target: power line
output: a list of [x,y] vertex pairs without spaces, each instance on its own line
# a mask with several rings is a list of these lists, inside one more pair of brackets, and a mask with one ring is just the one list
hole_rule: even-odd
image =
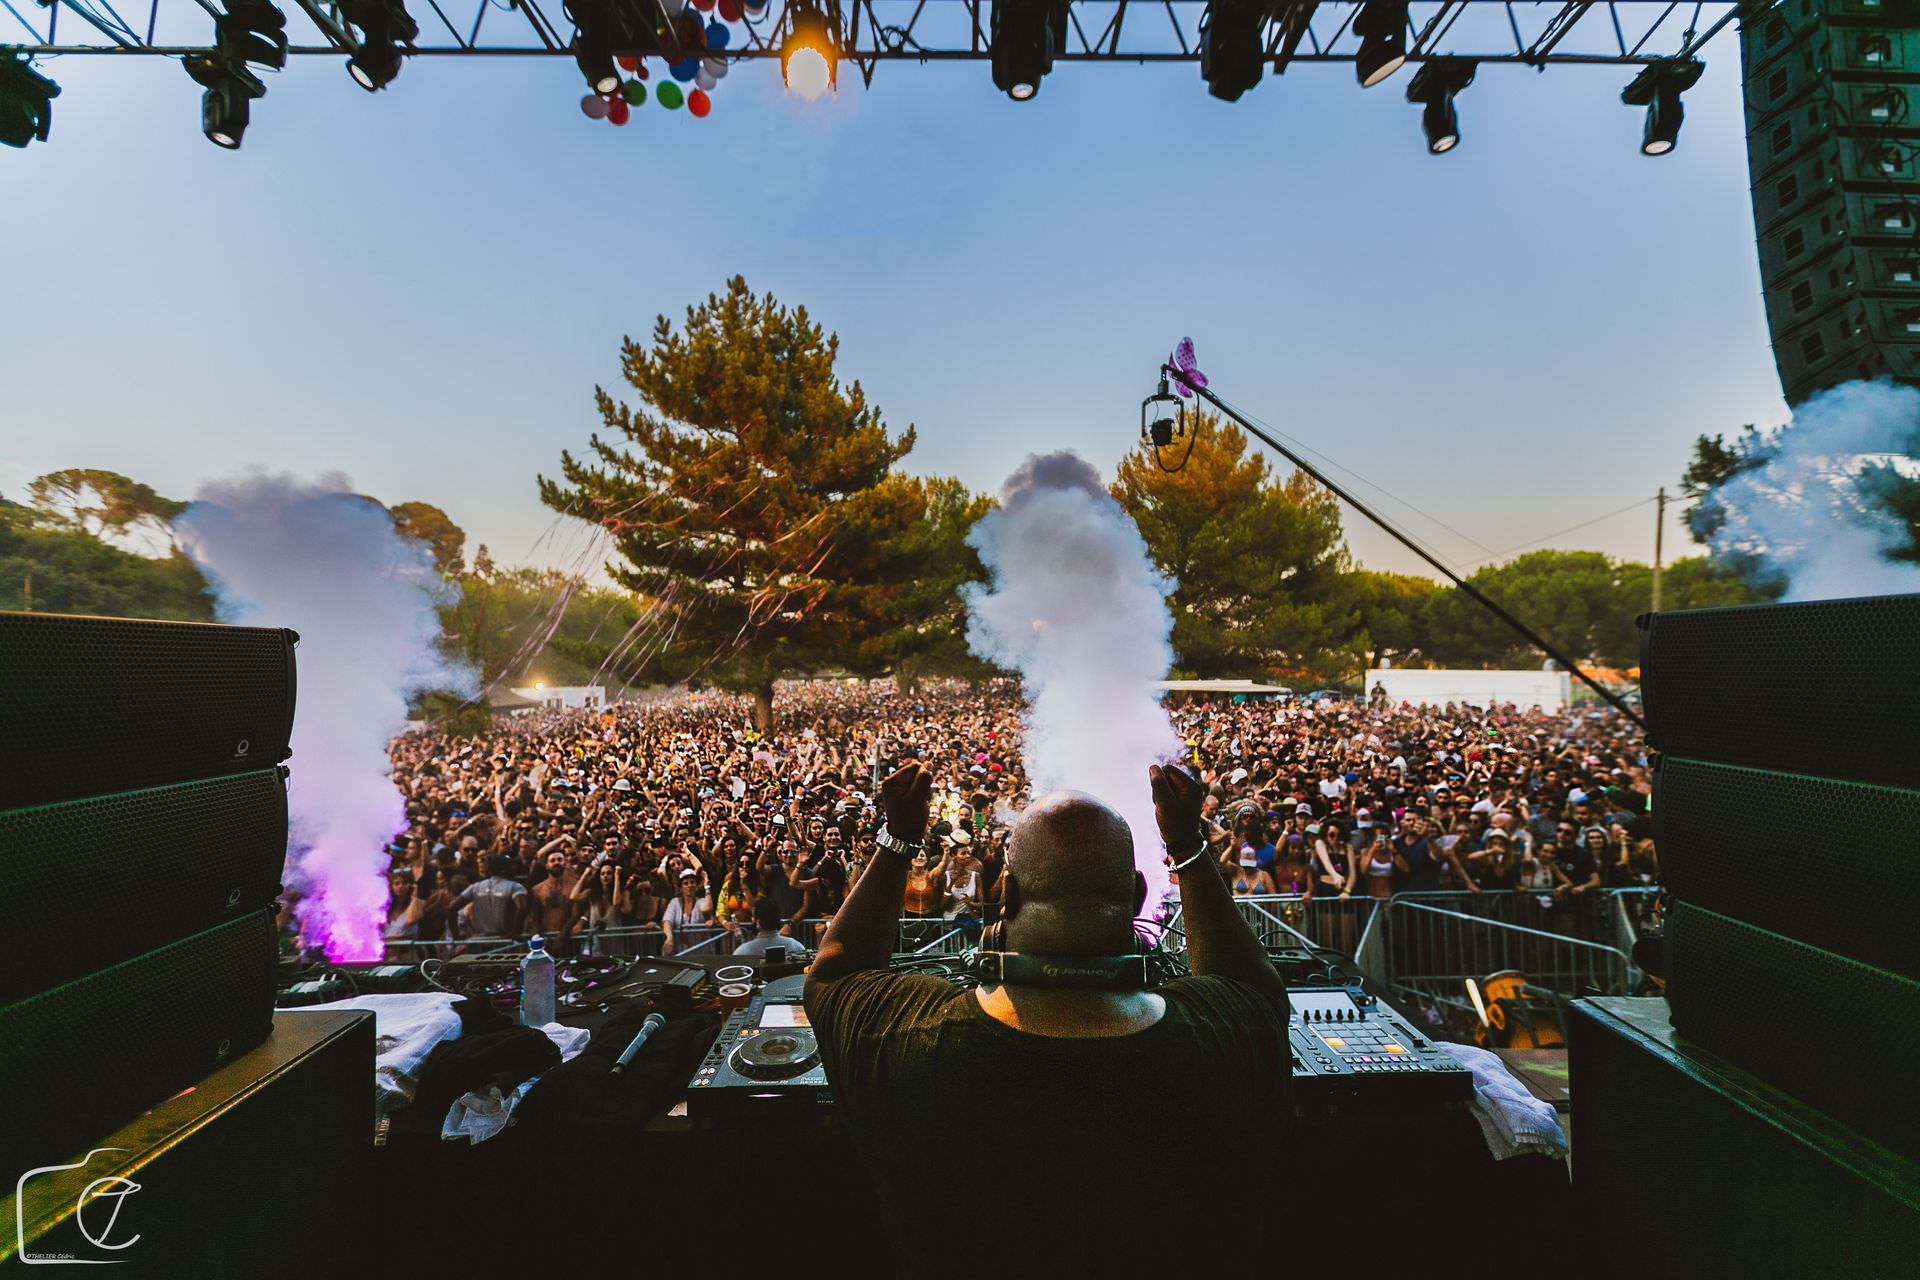
[[1636,501],[1618,509],[1495,553],[1485,559],[1473,562],[1469,567],[1473,567],[1503,558],[1515,552],[1529,548],[1629,512],[1658,500],[1657,494]]

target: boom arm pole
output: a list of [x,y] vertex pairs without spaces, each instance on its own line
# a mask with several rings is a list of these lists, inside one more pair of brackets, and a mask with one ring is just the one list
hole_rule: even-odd
[[1218,409],[1251,434],[1283,456],[1421,558],[1538,649],[1556,661],[1613,707],[1645,731],[1646,727],[1640,715],[1517,617],[1447,566],[1304,459],[1264,431],[1205,387],[1196,385],[1173,365],[1162,365],[1162,372]]

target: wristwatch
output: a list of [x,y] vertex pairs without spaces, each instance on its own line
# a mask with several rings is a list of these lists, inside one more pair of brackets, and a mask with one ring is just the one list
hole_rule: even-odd
[[877,846],[910,859],[924,848],[924,842],[912,842],[903,840],[893,835],[884,823],[875,835],[875,842]]

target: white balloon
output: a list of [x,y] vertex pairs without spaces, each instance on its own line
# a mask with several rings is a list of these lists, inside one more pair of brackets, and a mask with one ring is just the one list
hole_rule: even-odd
[[716,86],[717,80],[704,65],[696,73],[694,83],[703,90],[712,91]]
[[729,70],[729,64],[725,59],[716,57],[707,59],[703,65],[708,74],[717,81],[726,77]]
[[584,114],[591,119],[603,119],[607,117],[609,110],[609,104],[606,98],[599,95],[590,93],[582,98],[580,105]]

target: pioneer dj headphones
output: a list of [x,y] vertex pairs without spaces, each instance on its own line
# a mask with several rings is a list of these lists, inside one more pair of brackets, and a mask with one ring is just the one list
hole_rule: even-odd
[[[1006,914],[1018,908],[1018,891],[1010,869],[1002,872],[1003,903],[999,917],[983,928],[979,943],[967,962],[970,972],[983,983],[1029,986],[1128,991],[1146,990],[1151,984],[1148,962],[1137,933],[1134,937],[1135,949],[1128,954],[1100,956],[1052,956],[1005,951]],[[1144,883],[1136,874],[1138,894],[1144,901]]]

